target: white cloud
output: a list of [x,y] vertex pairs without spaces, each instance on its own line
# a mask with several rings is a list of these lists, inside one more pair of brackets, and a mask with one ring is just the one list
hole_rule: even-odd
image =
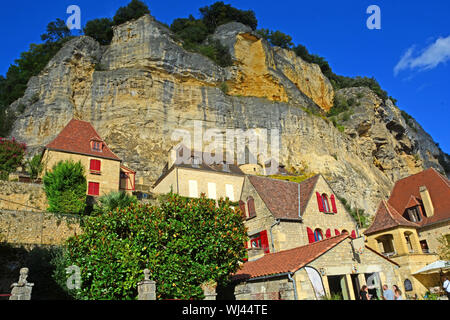
[[426,48],[418,55],[414,56],[415,47],[414,46],[408,49],[394,68],[394,75],[397,75],[400,71],[408,69],[412,70],[415,69],[419,69],[420,71],[433,69],[433,68],[437,67],[440,63],[444,63],[450,60],[450,36],[444,38],[439,38],[432,44]]

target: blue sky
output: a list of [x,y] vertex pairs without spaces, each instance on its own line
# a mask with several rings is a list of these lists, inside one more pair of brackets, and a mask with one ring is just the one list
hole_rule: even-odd
[[[306,46],[311,53],[318,54],[326,58],[335,73],[347,76],[374,76],[388,93],[398,100],[398,106],[413,116],[435,140],[445,152],[450,153],[449,125],[450,91],[450,0],[413,1],[397,0],[339,0],[305,1],[295,0],[275,1],[261,0],[257,1],[245,0],[235,1],[223,1],[241,9],[253,9],[258,20],[258,28],[267,28],[282,31],[292,36],[295,44],[300,43]],[[0,74],[5,74],[10,64],[32,43],[38,43],[47,23],[58,18],[66,20],[68,16],[66,10],[69,5],[76,4],[81,8],[82,25],[93,18],[104,17],[112,17],[118,8],[127,4],[129,0],[67,0],[44,1],[19,0],[7,3],[3,2],[0,12],[0,36],[3,44],[0,53]],[[216,1],[184,0],[146,1],[153,15],[160,21],[170,24],[175,18],[186,17],[190,14],[199,17],[198,8],[211,4]],[[381,30],[369,30],[366,26],[366,21],[370,15],[365,12],[369,5],[378,5],[381,10]]]

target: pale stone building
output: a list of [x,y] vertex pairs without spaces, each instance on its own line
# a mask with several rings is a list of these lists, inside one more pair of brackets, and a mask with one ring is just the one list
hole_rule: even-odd
[[131,193],[134,189],[135,172],[121,164],[122,160],[110,150],[106,143],[99,135],[89,122],[72,119],[63,129],[53,141],[46,145],[43,154],[42,159],[44,166],[43,175],[47,171],[51,170],[58,162],[68,160],[81,163],[85,169],[87,184],[87,195],[92,196],[99,196],[107,194],[113,191],[117,191],[122,190]]
[[372,224],[364,233],[367,237],[368,246],[388,257],[400,265],[401,282],[399,286],[408,296],[420,298],[428,291],[430,286],[440,285],[438,278],[433,285],[428,277],[413,274],[425,266],[440,259],[437,254],[439,245],[438,238],[446,239],[448,245],[450,245],[450,181],[433,169],[429,169],[397,181],[388,200],[381,202]]
[[[207,164],[210,161],[204,161],[211,155],[203,152],[191,151],[185,148],[175,150],[171,149],[169,152],[169,156],[166,170],[153,186],[153,192],[157,194],[165,194],[171,192],[187,197],[198,198],[202,193],[208,198],[217,200],[221,198],[228,198],[232,201],[238,201],[240,198],[244,179],[244,175],[237,165],[233,164],[224,163],[226,162]],[[183,157],[182,150],[189,153],[189,157],[181,161],[176,161]]]

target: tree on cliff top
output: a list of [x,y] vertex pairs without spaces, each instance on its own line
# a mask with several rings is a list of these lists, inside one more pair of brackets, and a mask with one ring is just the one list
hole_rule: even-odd
[[112,211],[103,211],[98,215],[84,218],[83,233],[68,239],[62,259],[57,262],[55,276],[59,275],[58,282],[65,287],[64,268],[74,264],[81,269],[81,289],[70,292],[78,299],[135,299],[137,295],[137,283],[143,280],[143,269],[148,268],[151,272],[151,277],[156,283],[156,291],[157,299],[203,299],[203,293],[200,284],[212,280],[222,284],[226,283],[231,275],[238,270],[239,264],[246,256],[245,242],[247,237],[240,210],[233,207],[230,201],[219,200],[218,206],[213,200],[203,197],[196,199],[188,199],[175,194],[168,194],[158,206],[145,205],[132,203],[128,208],[118,208]]
[[231,6],[230,4],[225,4],[221,1],[208,6],[203,7],[199,9],[202,16],[202,20],[205,25],[208,29],[210,33],[213,33],[217,27],[223,24],[234,21],[242,23],[249,26],[254,30],[256,30],[257,24],[257,20],[253,11],[251,10],[240,10]]
[[119,25],[131,20],[139,18],[146,14],[150,14],[150,11],[148,7],[144,2],[137,0],[132,0],[128,5],[124,7],[120,7],[116,12],[115,16],[113,18],[113,25]]

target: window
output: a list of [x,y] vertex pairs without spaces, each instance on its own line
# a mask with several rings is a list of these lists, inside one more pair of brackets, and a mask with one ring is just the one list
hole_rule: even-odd
[[329,204],[327,195],[325,193],[323,194],[322,195],[323,209],[325,213],[327,213],[331,212]]
[[208,197],[211,199],[216,199],[216,184],[214,183],[208,182]]
[[195,156],[193,156],[192,159],[192,166],[196,168],[199,168],[200,166],[200,158]]
[[414,251],[412,244],[411,238],[409,237],[413,234],[408,232],[406,233],[404,233],[405,238],[407,245],[408,248],[410,253],[413,253]]
[[317,241],[323,240],[323,234],[321,230],[322,229],[316,229],[314,232],[314,240]]
[[90,169],[91,173],[100,173],[101,169],[101,161],[96,159],[91,159],[90,162]]
[[190,180],[188,181],[189,187],[189,197],[193,198],[197,198],[198,196],[198,192],[197,181],[195,180]]
[[413,289],[412,284],[410,280],[409,279],[405,279],[404,284],[405,290],[406,292],[414,290]]
[[88,195],[97,196],[99,195],[99,183],[95,182],[89,182],[88,187]]
[[98,141],[91,141],[91,149],[94,151],[101,152],[102,150],[102,146],[103,146],[102,142]]
[[239,201],[239,207],[241,211],[243,219],[244,217],[244,220],[247,216],[246,215],[246,206],[244,201],[240,200]]
[[226,197],[227,197],[232,201],[234,201],[234,194],[233,185],[227,184],[225,185],[226,189]]
[[269,243],[268,245],[267,231],[265,230],[259,233],[254,235],[250,237],[250,242],[251,248],[259,248],[263,249],[265,253],[269,253],[270,252]]
[[420,212],[419,211],[417,206],[412,208],[407,209],[407,213],[405,218],[410,221],[413,222],[420,222],[421,220]]
[[426,240],[421,240],[420,242],[421,248],[423,253],[429,253],[429,248]]
[[254,200],[251,196],[247,198],[247,200],[248,214],[249,218],[255,217],[256,216],[256,212],[255,207]]

